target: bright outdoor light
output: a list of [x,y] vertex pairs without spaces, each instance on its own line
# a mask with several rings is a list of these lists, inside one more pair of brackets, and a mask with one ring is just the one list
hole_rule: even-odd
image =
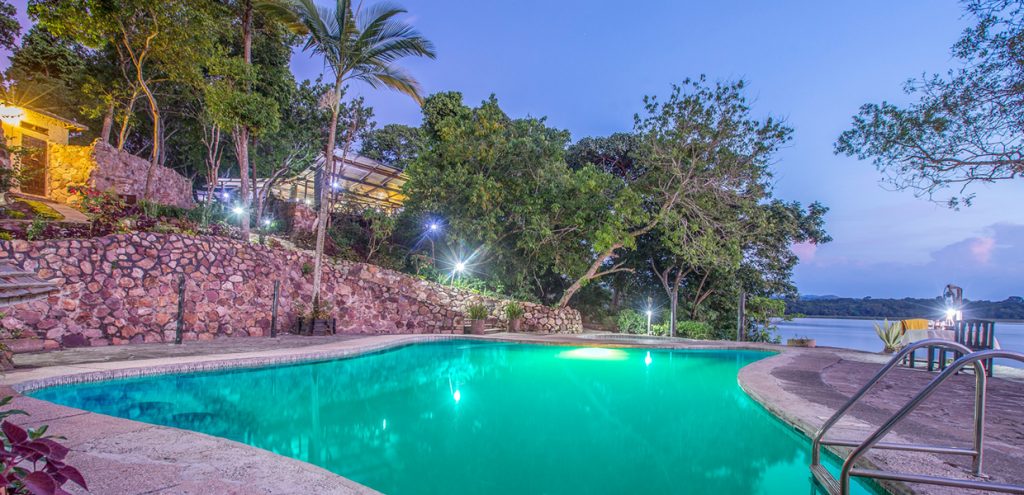
[[269,218],[267,218],[263,220],[263,225],[268,226],[272,223],[272,220]]
[[240,207],[241,206],[237,206],[232,209],[234,214],[239,215],[243,214],[245,212],[244,208]]
[[584,347],[560,352],[556,356],[561,359],[596,360],[602,360],[619,361],[627,359],[628,355],[626,352],[618,349]]
[[946,315],[947,319],[952,320],[956,318],[957,312],[954,308],[948,308],[946,311]]
[[453,398],[456,403],[458,403],[461,399],[461,394],[459,390],[455,390],[453,394]]
[[644,360],[646,366],[650,366],[652,362],[652,359],[650,351],[648,351]]
[[331,187],[336,190],[340,187],[339,183],[337,181],[333,181],[331,184]]
[[0,105],[0,121],[12,126],[18,126],[25,115],[25,111],[18,107],[7,105]]
[[226,201],[230,199],[230,194],[226,191],[222,193],[222,199]]
[[433,231],[437,231],[439,227],[437,223],[435,222],[433,222],[428,225],[428,229],[433,232]]
[[455,272],[460,273],[466,270],[466,266],[465,262],[460,261],[455,264],[454,269]]

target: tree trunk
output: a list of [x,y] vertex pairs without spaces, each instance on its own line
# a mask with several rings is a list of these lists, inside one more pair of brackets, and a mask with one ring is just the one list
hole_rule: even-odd
[[110,138],[112,131],[114,118],[114,114],[116,103],[114,98],[111,99],[103,119],[100,140],[104,144],[109,144]]
[[[233,133],[240,172],[241,189],[240,193],[243,211],[240,220],[242,232],[242,238],[245,242],[249,242],[250,230],[250,207],[253,201],[250,195],[249,180],[250,163],[249,154],[249,140],[250,130],[246,125],[236,127]],[[252,2],[247,0],[243,4],[241,19],[242,29],[243,59],[246,66],[251,65],[251,46]],[[253,169],[252,180],[255,181],[255,173]]]
[[249,193],[250,189],[249,176],[249,165],[248,146],[249,134],[248,129],[244,126],[236,126],[232,132],[236,150],[236,155],[240,173],[240,198],[242,212],[239,220],[242,233],[242,241],[249,242],[250,226],[249,210],[251,198]]
[[324,156],[323,170],[319,198],[319,207],[317,221],[317,234],[315,248],[315,258],[312,290],[313,294],[313,302],[312,307],[314,312],[319,311],[323,260],[323,256],[329,207],[327,199],[327,193],[334,170],[334,150],[336,138],[338,116],[340,109],[340,94],[342,86],[342,78],[339,74],[335,85],[332,106],[332,119],[329,125],[329,131]]
[[612,245],[609,249],[599,255],[590,266],[583,276],[579,278],[564,292],[557,305],[557,307],[563,308],[567,306],[573,295],[581,289],[589,281],[602,275],[611,272],[609,271],[598,273],[599,268],[608,260],[615,256],[614,251],[622,246],[621,242]]

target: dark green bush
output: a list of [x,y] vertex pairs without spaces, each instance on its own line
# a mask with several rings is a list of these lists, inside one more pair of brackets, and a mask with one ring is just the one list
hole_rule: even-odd
[[617,325],[620,332],[636,334],[647,333],[647,327],[646,316],[632,309],[626,309],[619,312],[617,320]]

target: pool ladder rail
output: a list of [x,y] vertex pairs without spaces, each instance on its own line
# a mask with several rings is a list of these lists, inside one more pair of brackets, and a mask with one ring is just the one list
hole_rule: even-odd
[[[1005,358],[1024,362],[1024,354],[1016,352],[999,350],[985,350],[974,352],[959,343],[941,339],[926,339],[909,345],[896,354],[884,367],[827,420],[815,434],[812,445],[812,460],[810,469],[814,479],[831,495],[849,495],[851,487],[851,477],[858,477],[926,484],[1003,493],[1024,494],[1024,486],[991,482],[980,479],[961,479],[854,467],[856,463],[870,448],[971,456],[973,460],[972,473],[976,478],[985,478],[982,469],[983,461],[984,427],[987,379],[983,362],[995,358]],[[835,440],[824,439],[826,434],[871,388],[893,369],[910,353],[924,347],[937,347],[954,351],[963,355],[935,377],[907,403],[864,440],[839,439]],[[904,418],[915,409],[949,378],[969,365],[973,366],[976,379],[975,394],[973,446],[969,448],[905,443],[881,442],[883,438]],[[854,448],[843,461],[839,479],[835,477],[820,463],[822,445]]]

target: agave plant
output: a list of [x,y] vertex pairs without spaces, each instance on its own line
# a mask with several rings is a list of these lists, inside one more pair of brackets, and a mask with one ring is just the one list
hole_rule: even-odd
[[886,318],[881,325],[877,323],[874,324],[876,333],[885,346],[883,352],[888,353],[896,352],[902,346],[901,341],[901,334],[899,321],[890,323]]

